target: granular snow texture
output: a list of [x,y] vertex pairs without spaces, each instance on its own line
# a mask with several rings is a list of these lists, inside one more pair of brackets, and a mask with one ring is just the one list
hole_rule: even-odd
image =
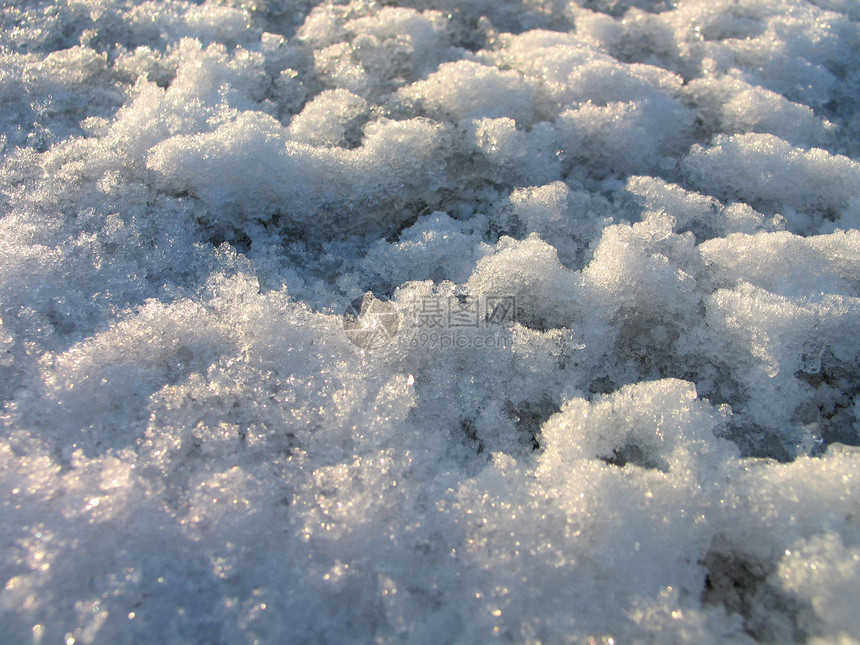
[[4,643],[639,643],[859,642],[860,607],[860,4],[855,0],[352,0],[239,0],[187,1],[57,0],[0,5],[0,591],[0,640]]

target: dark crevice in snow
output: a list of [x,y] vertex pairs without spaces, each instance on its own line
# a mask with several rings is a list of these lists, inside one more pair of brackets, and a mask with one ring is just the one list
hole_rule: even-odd
[[635,444],[630,443],[613,450],[612,455],[608,457],[600,457],[606,464],[621,467],[631,464],[646,469],[653,469],[660,470],[664,472],[668,472],[668,467],[663,460],[656,459],[649,455],[647,451]]
[[544,398],[537,402],[525,401],[517,405],[510,401],[505,402],[505,412],[515,421],[517,429],[520,435],[520,442],[533,451],[540,449],[540,428],[548,418],[558,411],[558,405],[548,398]]
[[776,569],[773,563],[737,550],[732,550],[721,540],[716,540],[717,548],[712,548],[699,563],[706,571],[701,598],[703,605],[716,604],[723,605],[729,614],[739,614],[743,619],[744,631],[761,643],[805,642],[814,634],[815,626],[811,607],[796,598],[781,592],[768,581]]

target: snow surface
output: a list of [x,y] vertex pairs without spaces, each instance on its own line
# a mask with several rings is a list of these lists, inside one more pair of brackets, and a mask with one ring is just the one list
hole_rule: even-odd
[[0,370],[0,640],[4,643],[269,643],[856,642],[860,631],[860,80],[860,5],[854,0],[405,0],[401,2],[285,0],[146,1],[62,0],[4,3],[0,9]]

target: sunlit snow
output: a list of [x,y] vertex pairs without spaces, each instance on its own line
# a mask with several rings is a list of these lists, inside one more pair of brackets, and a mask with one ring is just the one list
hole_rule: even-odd
[[231,0],[187,1],[61,0],[2,3],[0,22],[0,643],[644,643],[857,642],[860,628],[860,8],[856,0],[334,0]]

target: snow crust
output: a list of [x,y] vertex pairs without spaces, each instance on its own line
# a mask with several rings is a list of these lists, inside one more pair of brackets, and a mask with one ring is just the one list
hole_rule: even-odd
[[860,548],[860,10],[853,0],[491,0],[139,2],[62,0],[7,3],[0,9],[0,419],[0,640],[11,643],[118,643],[857,642]]

